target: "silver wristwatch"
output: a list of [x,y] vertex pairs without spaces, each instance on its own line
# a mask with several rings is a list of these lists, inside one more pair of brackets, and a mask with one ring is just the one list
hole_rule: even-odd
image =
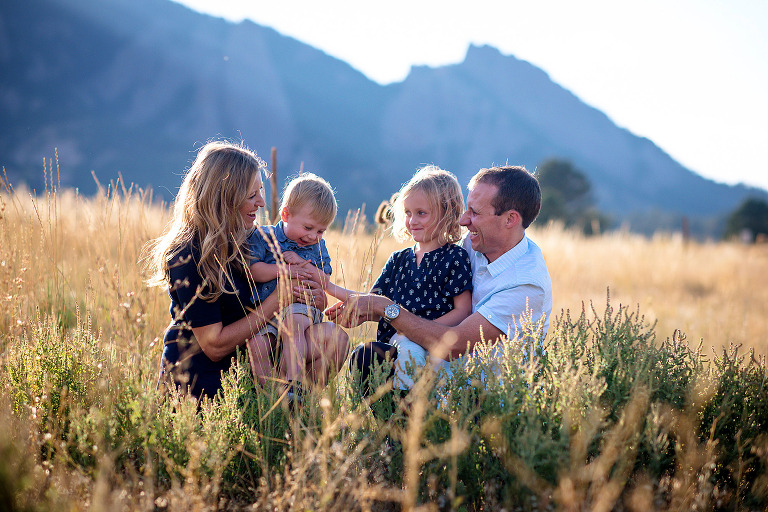
[[400,307],[398,303],[394,303],[387,306],[384,311],[384,315],[383,319],[388,323],[392,321],[398,317],[400,313]]

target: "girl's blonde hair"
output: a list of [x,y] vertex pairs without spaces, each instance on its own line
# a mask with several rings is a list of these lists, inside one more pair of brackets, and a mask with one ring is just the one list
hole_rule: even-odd
[[280,210],[287,208],[290,213],[295,214],[306,205],[310,207],[309,215],[319,223],[330,225],[336,217],[337,211],[337,204],[333,190],[329,183],[324,179],[312,173],[303,173],[290,181],[284,190]]
[[394,216],[392,228],[392,234],[400,242],[410,239],[405,223],[405,214],[403,202],[410,193],[418,190],[424,192],[437,219],[436,232],[440,244],[455,243],[461,239],[461,228],[459,224],[459,220],[464,211],[464,203],[462,191],[455,175],[434,165],[429,165],[419,169],[394,197],[392,203],[392,209]]
[[246,273],[246,263],[241,249],[252,226],[248,226],[239,213],[239,208],[246,199],[249,191],[262,170],[266,170],[266,165],[254,152],[243,146],[221,141],[207,143],[198,153],[195,161],[187,172],[174,203],[172,219],[163,235],[148,245],[146,261],[152,274],[148,281],[151,286],[170,287],[170,262],[187,246],[194,243],[201,253],[197,268],[208,287],[208,292],[200,295],[201,300],[214,301],[223,293],[234,293],[226,284],[231,281],[231,270]]

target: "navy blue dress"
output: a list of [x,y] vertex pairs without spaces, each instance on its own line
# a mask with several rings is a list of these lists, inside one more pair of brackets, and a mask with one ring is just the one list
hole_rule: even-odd
[[161,362],[160,379],[168,378],[179,387],[188,389],[191,394],[196,397],[207,396],[214,397],[221,387],[221,373],[228,371],[235,356],[235,351],[218,361],[213,361],[204,354],[195,340],[191,329],[221,322],[224,327],[242,318],[255,307],[251,297],[251,287],[246,277],[236,271],[232,271],[232,283],[227,283],[228,291],[235,293],[223,293],[216,301],[208,302],[196,297],[196,291],[203,281],[197,267],[200,255],[199,249],[192,244],[183,249],[173,260],[170,266],[171,287],[169,293],[171,301],[170,312],[172,320],[164,335],[164,349]]
[[[472,288],[472,275],[469,257],[465,249],[457,244],[448,244],[424,254],[420,264],[416,265],[416,255],[413,248],[407,248],[391,254],[371,292],[383,295],[396,302],[412,313],[423,318],[433,320],[442,316],[453,309],[453,298]],[[377,335],[377,341],[387,342],[397,331],[384,320],[379,320]]]

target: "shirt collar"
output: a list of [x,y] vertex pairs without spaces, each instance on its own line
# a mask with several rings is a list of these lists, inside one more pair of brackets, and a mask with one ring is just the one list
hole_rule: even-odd
[[484,254],[478,252],[478,256],[487,268],[489,273],[494,277],[498,276],[504,271],[513,266],[523,255],[527,253],[529,244],[529,240],[525,234],[520,242],[491,263],[488,263],[488,261]]
[[[447,243],[431,251],[424,253],[423,256],[425,258],[434,258],[442,252],[448,250],[448,243]],[[411,251],[411,255],[415,258],[416,248],[415,244],[410,247]]]

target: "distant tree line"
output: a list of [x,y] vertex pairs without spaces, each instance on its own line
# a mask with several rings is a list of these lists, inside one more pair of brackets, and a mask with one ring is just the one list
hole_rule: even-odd
[[735,238],[737,237],[749,242],[754,242],[759,238],[763,238],[768,237],[768,203],[764,200],[756,198],[747,198],[741,205],[728,216],[724,236],[726,238]]
[[568,160],[553,158],[544,161],[537,168],[536,173],[542,192],[542,206],[537,221],[544,224],[553,221],[562,222],[566,227],[577,229],[588,235],[597,234],[608,227],[610,220],[606,215],[598,211],[590,182],[584,173],[579,170]]
[[[543,224],[553,221],[562,223],[565,227],[577,229],[588,235],[597,234],[611,227],[611,219],[597,209],[590,181],[584,173],[578,169],[569,160],[554,158],[543,161],[537,168],[536,173],[542,192],[542,207],[536,222]],[[723,238],[727,239],[738,238],[749,243],[768,238],[768,202],[758,198],[748,198],[735,210],[726,217]],[[685,227],[687,219],[683,219]]]

